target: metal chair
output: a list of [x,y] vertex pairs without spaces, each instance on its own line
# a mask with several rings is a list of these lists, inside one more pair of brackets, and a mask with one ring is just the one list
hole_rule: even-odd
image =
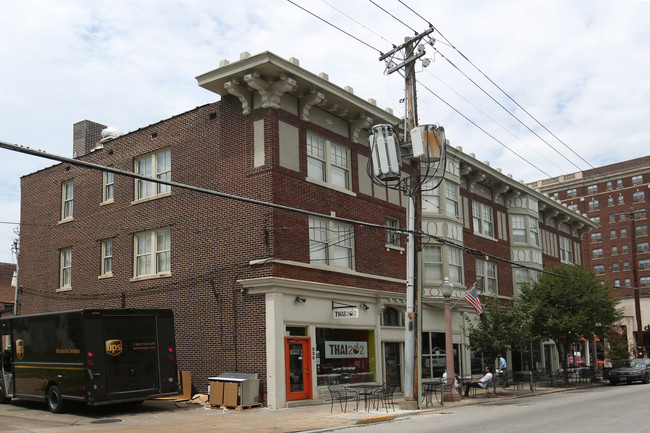
[[330,395],[331,403],[331,414],[333,411],[333,406],[335,401],[338,401],[342,411],[345,413],[347,410],[347,404],[349,400],[356,400],[358,408],[358,393],[356,396],[350,391],[343,386],[334,386],[328,385],[327,387]]

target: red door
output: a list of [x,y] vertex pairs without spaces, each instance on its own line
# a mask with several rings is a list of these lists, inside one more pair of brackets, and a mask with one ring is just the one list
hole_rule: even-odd
[[285,355],[286,375],[287,401],[308,399],[312,398],[311,386],[312,382],[311,375],[311,345],[309,337],[285,337]]

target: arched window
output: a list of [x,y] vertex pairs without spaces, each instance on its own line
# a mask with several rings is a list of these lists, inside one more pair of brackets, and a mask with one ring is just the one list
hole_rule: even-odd
[[382,313],[382,326],[393,326],[397,327],[399,326],[403,326],[403,322],[402,315],[398,310],[392,307],[386,307]]

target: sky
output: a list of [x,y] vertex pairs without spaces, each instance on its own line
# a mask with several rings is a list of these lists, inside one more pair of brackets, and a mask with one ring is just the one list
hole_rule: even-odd
[[[375,99],[381,108],[391,108],[397,116],[404,116],[404,79],[396,72],[388,75],[380,56],[432,24],[435,30],[424,46],[429,65],[417,64],[418,123],[443,125],[451,145],[525,182],[571,173],[650,154],[650,0],[290,0],[187,1],[3,0],[0,23],[0,140],[72,158],[73,124],[86,119],[130,132],[219,99],[218,95],[197,86],[196,76],[218,68],[220,60],[237,61],[243,51],[253,55],[267,50],[285,58],[298,58],[302,67],[314,73],[327,73],[332,84],[352,87],[356,96]],[[20,219],[20,177],[52,165],[52,161],[0,149],[0,262],[16,263],[12,248]]]

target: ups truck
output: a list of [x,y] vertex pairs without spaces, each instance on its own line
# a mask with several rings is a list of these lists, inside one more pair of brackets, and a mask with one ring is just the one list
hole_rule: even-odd
[[178,395],[179,389],[176,356],[173,311],[164,309],[83,309],[77,310],[0,318],[0,334],[6,342],[0,355],[0,403],[8,403],[13,398],[46,402],[52,413],[63,413],[70,402],[82,402],[92,406],[125,402],[141,402],[151,396]]

